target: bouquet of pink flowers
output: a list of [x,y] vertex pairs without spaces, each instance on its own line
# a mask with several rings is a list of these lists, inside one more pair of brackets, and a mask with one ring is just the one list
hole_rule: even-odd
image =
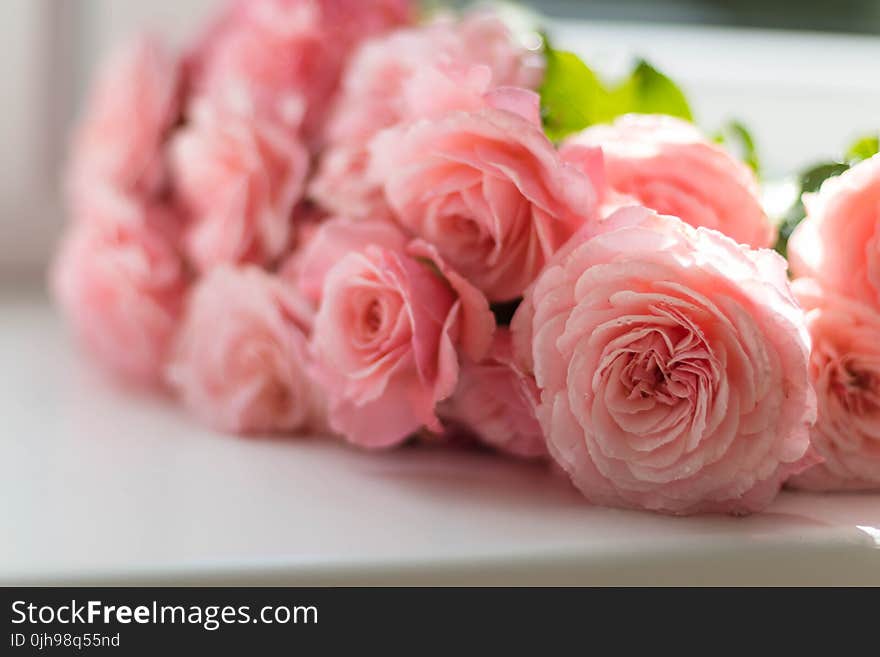
[[[166,389],[199,419],[227,433],[337,436],[363,449],[389,448],[413,440],[469,439],[510,455],[556,463],[591,502],[684,515],[697,512],[751,513],[767,507],[783,484],[816,489],[880,488],[880,163],[875,140],[862,141],[846,160],[803,176],[804,196],[780,225],[763,210],[754,169],[694,126],[687,101],[672,81],[643,61],[619,85],[606,85],[575,55],[554,49],[538,30],[512,29],[497,10],[420,15],[409,0],[232,0],[185,52],[176,56],[152,36],[139,37],[110,58],[98,77],[74,138],[66,188],[71,221],[52,271],[53,291],[79,342],[122,381]],[[747,131],[735,125],[747,161],[756,163]]]

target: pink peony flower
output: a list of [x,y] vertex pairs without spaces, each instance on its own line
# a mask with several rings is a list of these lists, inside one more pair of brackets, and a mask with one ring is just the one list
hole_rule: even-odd
[[206,274],[194,288],[167,373],[171,385],[177,390],[186,406],[211,426],[223,431],[242,433],[290,432],[322,427],[323,403],[307,372],[309,364],[307,338],[314,317],[310,307],[289,285],[254,266],[221,266]]
[[880,314],[874,309],[825,290],[815,280],[799,279],[793,283],[794,294],[807,312],[807,324],[812,340],[809,373],[818,397],[818,420],[812,432],[812,442],[825,461],[788,480],[794,487],[818,490],[880,489],[880,341]]
[[613,124],[595,126],[569,138],[560,149],[564,158],[571,147],[597,146],[602,148],[605,165],[605,178],[611,194],[605,202],[608,210],[633,203],[646,206],[660,213],[676,216],[693,226],[701,226],[717,230],[740,242],[756,248],[771,247],[776,239],[775,229],[760,204],[758,185],[754,175],[748,167],[719,146],[707,140],[699,130],[690,123],[668,116],[631,114],[620,117]]
[[[346,252],[324,275],[322,297],[312,338],[316,378],[323,386],[327,397],[330,426],[356,445],[375,448],[396,445],[423,426],[438,432],[441,428],[436,412],[437,404],[451,395],[459,378],[459,350],[467,357],[478,361],[488,351],[495,322],[484,297],[446,265],[428,245],[416,243],[401,249],[401,239],[370,229],[367,223],[349,223],[351,234],[342,237],[347,241],[339,250],[328,248],[328,253]],[[319,230],[339,232],[338,223],[330,222]],[[329,240],[318,234],[311,242],[327,244]],[[352,243],[359,243],[358,250],[347,250]]]
[[515,315],[513,329],[517,358],[534,372],[541,396],[538,414],[551,454],[587,498],[598,504],[649,509],[668,513],[723,512],[741,514],[761,510],[771,502],[783,481],[817,461],[809,450],[809,427],[816,417],[815,399],[807,378],[808,339],[802,313],[790,293],[784,260],[770,250],[751,250],[712,230],[691,228],[675,218],[657,215],[646,208],[630,207],[605,220],[604,232],[589,240],[573,240],[540,275]]
[[359,0],[236,0],[212,25],[190,57],[189,65],[193,89],[237,106],[244,104],[263,118],[270,118],[293,127],[303,127],[307,142],[318,141],[320,130],[336,92],[343,69],[351,52],[362,42],[397,26],[409,23],[414,18],[413,3],[408,0],[378,0],[370,3]]
[[64,239],[51,273],[51,284],[62,311],[79,340],[106,368],[126,380],[141,384],[159,383],[170,343],[178,323],[179,313],[187,283],[181,261],[163,234],[153,226],[164,222],[155,215],[164,213],[161,208],[147,207],[139,202],[104,188],[96,187],[89,198],[75,207],[75,222]]
[[547,450],[542,430],[535,414],[539,394],[533,378],[524,376],[514,363],[510,332],[505,328],[499,328],[488,356],[478,364],[467,360],[462,364],[458,386],[449,401],[445,403],[441,411],[443,419],[463,427],[484,443],[504,452],[517,456],[529,458],[547,456]]
[[89,194],[95,184],[113,184],[128,193],[154,193],[163,185],[165,176],[161,150],[163,142],[178,116],[180,103],[179,82],[179,64],[159,41],[148,35],[141,35],[112,54],[101,71],[93,88],[84,114],[75,132],[69,178],[72,195]]
[[178,197],[189,218],[185,239],[186,253],[199,270],[204,271],[220,264],[233,263],[270,264],[280,256],[289,243],[294,208],[301,197],[308,166],[308,152],[297,139],[270,122],[226,111],[208,103],[198,105],[193,121],[176,135],[171,145],[171,157]]
[[829,291],[862,301],[876,308],[880,308],[880,154],[856,165],[839,176],[826,181],[817,193],[804,195],[807,217],[796,229],[788,243],[788,256],[793,274],[798,277],[810,277],[816,279]]
[[402,29],[366,43],[353,57],[343,78],[342,88],[327,127],[328,148],[322,158],[310,191],[312,197],[331,211],[355,218],[375,218],[389,215],[379,181],[372,179],[367,168],[367,147],[370,140],[384,128],[420,118],[434,118],[448,111],[475,109],[483,105],[482,96],[492,88],[507,86],[537,89],[543,77],[543,56],[527,49],[518,43],[505,24],[491,10],[471,11],[459,20],[443,17],[421,26]]
[[435,245],[440,255],[493,301],[514,300],[531,283],[555,251],[583,225],[593,219],[597,200],[590,179],[575,167],[562,161],[541,128],[537,95],[522,89],[497,89],[486,96],[486,108],[473,112],[456,112],[439,119],[419,121],[384,131],[371,143],[371,167],[384,182],[385,195],[399,222],[408,232]]

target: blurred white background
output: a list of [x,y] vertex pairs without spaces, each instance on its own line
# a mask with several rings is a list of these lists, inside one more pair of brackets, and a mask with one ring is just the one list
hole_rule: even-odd
[[[656,23],[662,7],[677,9],[669,19],[722,20],[725,15],[698,10],[717,6],[710,0],[687,3],[664,0],[647,7],[622,0],[619,6],[629,12],[614,14],[609,3],[580,3],[584,14],[622,16],[640,21],[618,22],[564,20],[551,29],[557,44],[580,52],[592,64],[609,73],[620,69],[632,55],[643,55],[684,86],[694,105],[699,123],[710,132],[724,120],[735,117],[744,120],[754,132],[769,175],[778,176],[816,160],[837,155],[853,137],[880,128],[880,82],[875,67],[880,58],[880,36],[675,25]],[[140,29],[151,28],[178,45],[194,33],[218,0],[1,0],[0,5],[0,54],[4,69],[0,82],[3,103],[0,107],[0,141],[3,145],[0,181],[0,275],[37,278],[44,269],[64,219],[57,194],[69,128],[97,62],[113,44]],[[580,15],[574,4],[559,0],[534,0],[533,4],[549,13]]]

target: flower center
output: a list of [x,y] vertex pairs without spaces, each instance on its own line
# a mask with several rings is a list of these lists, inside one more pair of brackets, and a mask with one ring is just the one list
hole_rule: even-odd
[[368,336],[373,336],[381,329],[384,318],[384,310],[381,304],[378,300],[372,300],[368,305],[365,312],[364,321],[364,325]]
[[866,415],[874,413],[880,410],[880,386],[878,386],[878,378],[874,372],[861,367],[850,359],[845,359],[837,364],[831,378],[831,386],[843,407],[849,412],[860,415]]

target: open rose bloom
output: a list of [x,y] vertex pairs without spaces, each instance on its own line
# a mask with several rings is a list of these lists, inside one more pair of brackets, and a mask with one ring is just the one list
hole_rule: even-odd
[[818,420],[812,432],[813,444],[825,461],[789,481],[794,487],[821,490],[862,489],[880,489],[880,340],[880,313],[865,305],[826,291],[815,281],[801,278],[792,285],[797,298],[806,311],[807,324],[812,340],[810,371],[818,399]]
[[524,90],[500,89],[484,97],[484,106],[474,111],[453,112],[436,120],[425,119],[382,132],[371,145],[372,167],[383,181],[386,197],[398,221],[408,233],[434,244],[442,257],[478,287],[490,301],[509,301],[519,296],[550,258],[581,226],[595,219],[596,196],[591,179],[578,168],[562,160],[541,128],[537,95]]
[[[446,266],[431,246],[418,243],[407,244],[401,233],[372,230],[365,223],[350,224],[347,232],[360,235],[360,247],[348,252],[323,272],[322,296],[312,339],[316,378],[327,392],[329,426],[352,442],[367,447],[386,447],[400,443],[422,427],[439,433],[442,429],[436,410],[437,404],[451,396],[459,379],[460,357],[479,361],[489,348],[495,324],[486,299],[464,279]],[[326,243],[322,237],[315,237],[314,244]],[[326,230],[335,229],[331,221]],[[310,270],[318,276],[317,267]]]
[[776,238],[775,230],[761,206],[756,178],[750,169],[718,145],[711,142],[692,124],[669,116],[629,114],[618,118],[613,124],[595,126],[567,139],[561,150],[564,156],[573,148],[586,146],[601,147],[604,158],[604,173],[607,186],[604,199],[606,212],[633,202],[650,208],[662,214],[677,216],[690,225],[715,229],[742,243],[758,248],[772,246]]
[[803,317],[787,286],[784,261],[772,251],[751,251],[714,231],[691,228],[675,218],[659,216],[643,208],[628,208],[610,217],[600,235],[572,243],[545,269],[528,292],[513,321],[518,353],[525,367],[533,371],[542,396],[538,414],[551,453],[587,498],[599,504],[650,509],[674,514],[714,511],[742,514],[761,510],[769,504],[785,479],[815,462],[809,450],[809,428],[815,417],[815,399],[807,377],[809,345]]

